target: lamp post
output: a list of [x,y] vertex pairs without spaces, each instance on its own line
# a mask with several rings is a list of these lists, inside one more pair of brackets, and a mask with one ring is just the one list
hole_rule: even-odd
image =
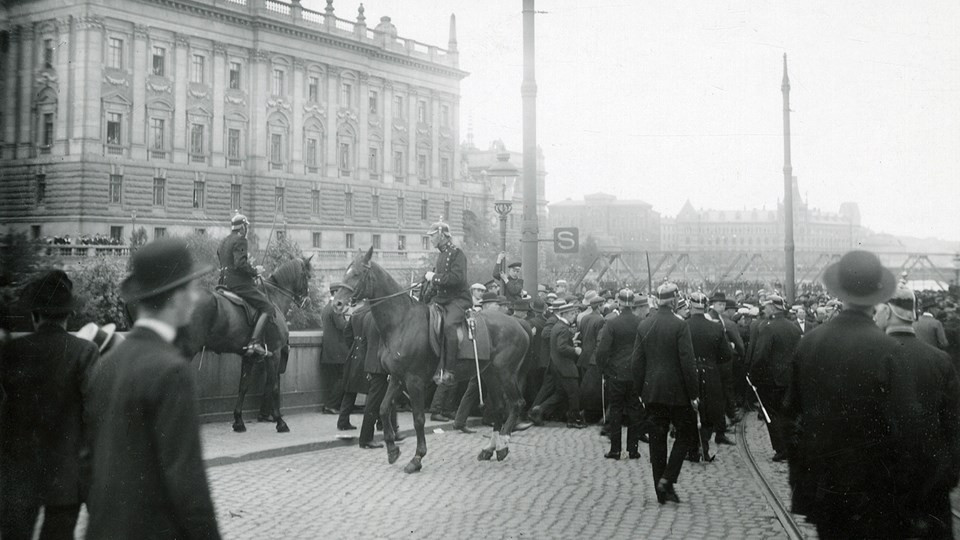
[[960,252],[956,252],[953,258],[953,262],[955,271],[955,277],[954,284],[958,287],[960,287]]
[[498,161],[488,169],[488,175],[492,180],[492,187],[501,187],[501,198],[494,201],[494,209],[500,220],[501,251],[506,252],[507,217],[512,210],[514,189],[516,180],[519,175],[518,169],[509,162],[509,152],[501,152],[497,154]]
[[[131,242],[129,243],[132,243],[132,239],[133,239],[136,232],[136,221],[137,213],[136,209],[131,210],[132,222],[131,237]],[[122,238],[119,240],[123,240]]]

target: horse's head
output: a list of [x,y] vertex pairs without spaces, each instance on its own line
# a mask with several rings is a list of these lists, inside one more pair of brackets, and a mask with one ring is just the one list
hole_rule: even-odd
[[294,291],[297,298],[297,302],[302,308],[309,296],[309,285],[312,269],[311,262],[313,255],[308,256],[300,259],[301,268],[297,278],[297,282]]
[[372,295],[372,289],[370,281],[371,259],[373,252],[372,246],[365,252],[360,252],[347,268],[340,284],[340,288],[335,293],[332,301],[337,312],[343,314],[350,306],[354,305],[359,301],[367,298]]

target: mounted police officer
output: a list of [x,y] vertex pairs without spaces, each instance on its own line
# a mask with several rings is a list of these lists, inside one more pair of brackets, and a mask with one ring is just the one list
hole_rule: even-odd
[[457,363],[458,343],[456,328],[465,318],[465,310],[471,308],[473,304],[467,281],[467,258],[459,247],[453,244],[449,225],[441,220],[433,224],[428,231],[433,246],[440,251],[433,270],[425,273],[425,280],[429,286],[424,300],[440,306],[443,311],[443,331],[444,339],[438,372],[434,380],[439,384],[453,384],[453,374],[450,369]]
[[231,220],[231,233],[221,243],[218,249],[218,256],[220,267],[220,284],[241,297],[258,311],[258,317],[249,344],[244,348],[247,354],[266,356],[268,351],[262,338],[263,333],[268,324],[272,324],[275,308],[255,283],[254,279],[260,277],[264,270],[263,266],[258,265],[255,267],[250,264],[248,256],[248,245],[246,237],[249,229],[249,222],[245,216],[238,213]]

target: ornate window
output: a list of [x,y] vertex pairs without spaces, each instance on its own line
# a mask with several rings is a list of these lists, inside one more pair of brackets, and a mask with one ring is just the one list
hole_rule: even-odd
[[320,93],[320,77],[315,75],[308,76],[308,101],[317,103],[321,100],[319,99]]
[[420,212],[420,220],[424,221],[428,220],[429,210],[429,202],[427,198],[421,199]]
[[241,208],[241,189],[241,185],[237,183],[233,183],[231,186],[231,208],[239,211]]
[[353,86],[350,82],[343,82],[341,85],[340,101],[339,105],[343,108],[352,108]]
[[345,233],[345,248],[348,249],[353,249],[354,247],[354,234],[352,233]]
[[345,192],[345,217],[352,218],[354,214],[353,193],[351,192]]
[[44,39],[43,58],[43,64],[45,68],[49,69],[53,68],[54,60],[54,39]]
[[370,90],[369,93],[368,104],[368,108],[369,114],[374,115],[379,115],[379,92],[376,90]]
[[153,184],[153,206],[165,206],[165,178],[159,177],[155,177]]
[[119,38],[110,37],[108,41],[108,48],[107,67],[118,69],[123,69],[123,40]]
[[368,165],[369,175],[371,180],[376,180],[380,179],[380,172],[381,167],[380,162],[380,152],[378,146],[370,146],[368,154]]
[[403,96],[399,95],[395,95],[393,99],[393,118],[394,118],[399,120],[405,118],[404,109],[404,100]]
[[371,197],[371,214],[372,218],[376,220],[380,219],[380,195],[375,193]]
[[314,186],[311,192],[311,210],[314,215],[320,215],[321,211],[321,192],[318,186]]
[[285,95],[285,72],[283,69],[279,69],[275,68],[273,71],[272,82],[272,94],[279,96]]
[[226,165],[229,167],[241,167],[246,156],[245,135],[247,131],[247,119],[239,113],[234,112],[227,115],[225,119],[226,138]]
[[276,186],[275,189],[275,212],[281,215],[284,211],[285,205],[285,188],[282,186]]
[[404,174],[404,152],[401,150],[394,150],[393,155],[393,173],[396,180],[403,182]]
[[153,75],[161,77],[165,76],[165,71],[166,49],[158,46],[153,46],[152,63],[152,71]]
[[268,134],[267,141],[268,147],[269,169],[276,171],[283,171],[288,160],[288,151],[289,123],[286,117],[278,112],[274,112],[268,120]]
[[372,247],[375,249],[381,249],[381,235],[379,234],[373,234],[371,239]]
[[149,159],[154,160],[167,160],[171,147],[171,137],[168,131],[173,124],[173,105],[165,99],[157,99],[147,103],[147,140]]
[[309,117],[304,123],[304,134],[303,159],[307,174],[316,174],[321,173],[324,126],[314,117]]
[[194,54],[192,58],[192,65],[190,82],[200,84],[204,84],[205,59],[204,55]]
[[197,208],[199,209],[205,207],[205,182],[203,178],[194,181],[193,192],[193,208]]
[[108,199],[108,204],[122,204],[122,194],[123,176],[120,174],[111,174],[109,178]]
[[241,86],[241,73],[242,67],[241,63],[230,61],[229,82],[229,89],[239,90]]
[[107,115],[106,138],[106,143],[109,145],[123,145],[123,131],[122,127],[123,123],[123,116],[121,113],[109,112]]
[[322,232],[312,232],[312,247],[318,249],[322,248]]

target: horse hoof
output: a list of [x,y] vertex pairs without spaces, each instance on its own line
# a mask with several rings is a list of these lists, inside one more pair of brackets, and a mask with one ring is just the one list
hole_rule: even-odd
[[243,422],[237,422],[239,423],[234,423],[232,427],[234,432],[239,432],[237,433],[246,432],[246,429],[245,424],[241,423]]
[[410,474],[418,472],[422,469],[422,465],[420,461],[421,460],[413,459],[405,466],[404,471],[405,473]]
[[477,459],[480,461],[487,461],[491,459],[493,455],[493,450],[484,448],[479,454]]
[[290,432],[290,429],[284,420],[279,420],[276,426],[276,428],[277,432],[281,433],[285,433]]
[[397,461],[401,453],[399,448],[394,447],[394,448],[388,450],[388,463],[393,464]]
[[504,448],[496,451],[496,457],[498,461],[503,461],[507,456],[509,452],[509,448]]

